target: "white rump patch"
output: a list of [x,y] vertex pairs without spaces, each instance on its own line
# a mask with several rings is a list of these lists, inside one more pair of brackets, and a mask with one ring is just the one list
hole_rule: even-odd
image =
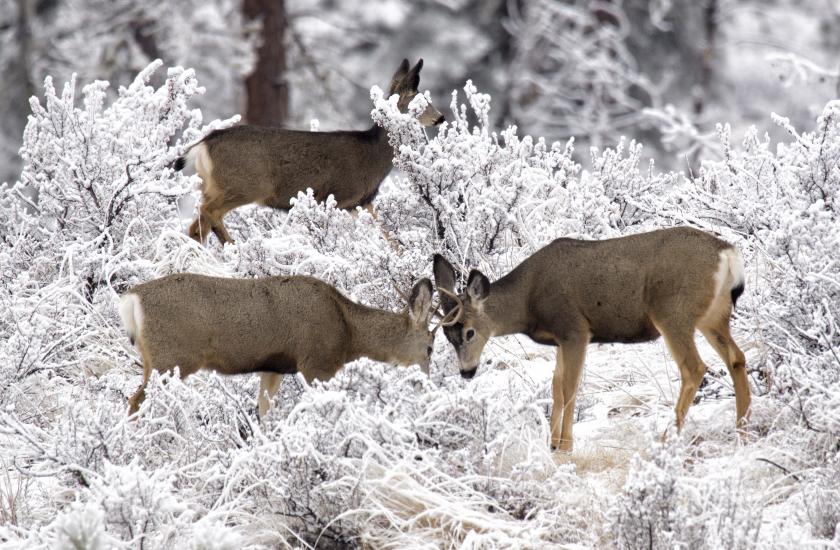
[[713,296],[717,297],[723,292],[727,292],[744,283],[744,273],[743,260],[740,251],[735,248],[729,248],[721,251],[719,255],[720,259],[717,270],[714,275],[715,289]]
[[722,252],[722,255],[727,255],[729,262],[729,270],[732,277],[732,283],[730,289],[735,287],[744,285],[745,281],[743,259],[740,251],[736,248],[731,248]]
[[206,143],[202,142],[190,149],[190,150],[185,157],[193,164],[197,174],[205,181],[211,176],[213,165]]
[[139,298],[136,294],[128,293],[121,297],[119,307],[119,312],[125,329],[129,337],[133,343],[137,342],[142,330],[143,317],[143,313]]

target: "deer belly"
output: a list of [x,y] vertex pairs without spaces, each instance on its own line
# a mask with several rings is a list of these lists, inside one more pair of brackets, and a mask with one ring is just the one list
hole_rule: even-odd
[[604,322],[592,327],[591,343],[634,343],[647,342],[657,339],[660,335],[657,329],[648,318],[631,320],[621,319],[615,319],[610,322]]
[[276,374],[293,374],[297,372],[297,364],[296,359],[285,353],[280,352],[267,355],[258,361],[255,368],[254,372],[268,372]]

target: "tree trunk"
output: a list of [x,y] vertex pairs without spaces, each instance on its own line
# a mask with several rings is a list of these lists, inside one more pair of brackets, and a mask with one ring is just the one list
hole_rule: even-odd
[[31,77],[31,63],[33,44],[32,45],[31,22],[35,18],[36,9],[35,2],[26,0],[18,0],[18,17],[16,22],[17,32],[17,37],[19,48],[19,67],[15,67],[20,71],[18,77],[24,88],[24,99],[27,100],[36,93],[35,87]]
[[694,108],[695,114],[702,114],[706,103],[710,100],[713,92],[715,64],[719,62],[719,53],[717,49],[719,7],[717,0],[707,0],[703,13],[704,47],[700,61],[701,70],[700,81],[701,88],[699,94],[695,95],[694,102]]
[[287,23],[284,0],[243,0],[243,12],[247,19],[260,19],[262,23],[262,44],[257,53],[258,57],[254,71],[246,80],[247,103],[245,117],[246,121],[251,124],[278,126],[284,124],[288,117],[289,103],[289,89],[285,76],[286,67],[285,34]]

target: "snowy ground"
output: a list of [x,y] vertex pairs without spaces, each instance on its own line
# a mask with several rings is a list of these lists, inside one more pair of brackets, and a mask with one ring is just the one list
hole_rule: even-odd
[[[71,85],[59,96],[49,83],[43,104],[34,103],[23,152],[26,163],[21,179],[39,192],[37,206],[11,188],[0,188],[0,238],[0,388],[0,548],[464,548],[791,548],[840,546],[840,383],[837,262],[840,183],[840,102],[828,103],[813,132],[794,130],[784,119],[775,119],[792,140],[775,148],[752,130],[736,148],[727,127],[718,128],[724,160],[706,162],[697,178],[658,173],[641,163],[641,147],[623,142],[614,150],[594,151],[586,170],[574,161],[570,144],[551,144],[489,127],[490,98],[466,84],[464,105],[454,98],[445,130],[427,141],[413,118],[373,89],[373,116],[401,145],[394,163],[402,175],[377,198],[378,220],[363,211],[352,214],[302,193],[287,216],[259,207],[240,208],[225,221],[238,244],[201,246],[185,236],[177,208],[196,182],[168,168],[194,140],[229,121],[204,126],[188,101],[199,89],[191,71],[173,67],[161,88],[147,86],[155,62],[108,106],[103,82],[85,88],[82,110]],[[299,379],[288,378],[269,416],[259,423],[255,414],[256,377],[198,374],[184,382],[154,374],[138,418],[128,420],[126,400],[141,382],[137,359],[118,321],[118,296],[134,285],[175,271],[237,277],[289,274],[315,275],[368,305],[396,310],[401,301],[394,289],[430,275],[432,254],[445,253],[465,272],[477,266],[498,277],[556,236],[604,238],[686,223],[721,235],[744,253],[748,285],[733,322],[735,339],[746,354],[754,395],[747,440],[736,434],[731,383],[721,362],[703,340],[698,346],[711,371],[680,437],[671,434],[679,374],[661,341],[642,345],[590,346],[578,401],[575,450],[569,454],[550,453],[547,437],[554,350],[515,336],[491,341],[477,378],[467,382],[458,375],[454,353],[439,334],[430,375],[361,359],[305,391]]]
[[[0,461],[25,469],[9,470],[0,486],[0,512],[14,510],[17,519],[6,524],[4,548],[63,547],[90,539],[100,543],[81,547],[98,548],[147,537],[152,546],[210,548],[291,546],[333,548],[349,543],[376,547],[483,548],[522,547],[594,548],[614,545],[614,518],[629,495],[628,475],[645,471],[666,430],[673,433],[673,408],[679,388],[679,374],[662,341],[629,345],[590,345],[578,399],[573,453],[549,453],[547,436],[554,349],[517,336],[494,339],[487,345],[477,378],[461,380],[449,345],[441,333],[436,340],[435,363],[428,378],[415,367],[403,369],[362,360],[349,365],[332,380],[303,391],[302,382],[288,377],[269,417],[260,425],[254,414],[256,376],[220,377],[200,373],[184,383],[152,384],[140,419],[127,423],[125,400],[141,381],[137,365],[89,364],[85,374],[70,380],[44,373],[10,389],[20,393],[2,420]],[[769,440],[763,436],[780,415],[776,405],[757,395],[753,402],[753,426],[745,442],[735,432],[732,384],[721,361],[698,333],[698,346],[711,371],[699,402],[691,407],[682,437],[663,447],[678,464],[654,472],[653,482],[678,487],[668,507],[681,506],[676,522],[693,512],[708,526],[722,521],[760,547],[793,548],[810,537],[796,476],[797,456],[781,454],[778,433]],[[751,364],[760,352],[746,330],[733,332]],[[717,546],[704,530],[703,541],[710,547],[740,547],[723,537]],[[115,346],[130,348],[124,334],[113,334]]]

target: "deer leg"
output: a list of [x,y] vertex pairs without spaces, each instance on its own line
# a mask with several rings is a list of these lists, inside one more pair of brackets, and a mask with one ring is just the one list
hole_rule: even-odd
[[143,379],[142,383],[133,395],[128,399],[129,408],[128,412],[129,416],[135,414],[138,410],[145,398],[145,389],[152,370],[147,361],[144,365]]
[[199,212],[196,218],[192,223],[188,231],[188,235],[193,239],[202,244],[204,244],[212,229],[212,223],[203,205],[199,210]]
[[[376,223],[383,237],[392,249],[400,254],[400,251],[398,242],[393,238],[389,232],[381,222],[379,216],[374,207],[372,201],[358,205],[369,213]],[[353,209],[353,215],[357,216],[357,210]]]
[[276,394],[283,379],[283,375],[271,373],[261,373],[260,378],[260,385],[258,399],[258,410],[260,418],[264,418],[268,411],[270,406],[270,399]]
[[582,372],[588,340],[586,335],[565,341],[557,350],[557,363],[553,380],[553,389],[554,399],[551,424],[552,432],[552,448],[567,452],[573,449],[573,436],[572,432],[577,392]]
[[190,236],[202,243],[212,231],[223,245],[234,242],[223,223],[224,216],[233,209],[253,201],[244,196],[225,196],[216,190],[216,185],[205,187],[202,204],[199,210],[199,216],[190,228]]
[[670,353],[677,364],[680,372],[681,380],[680,394],[675,408],[677,429],[681,430],[689,407],[692,403],[707,368],[698,354],[694,340],[694,329],[676,328],[668,328],[657,325],[657,328],[664,338]]
[[172,360],[162,361],[155,364],[171,365],[170,367],[162,369],[153,366],[151,361],[146,359],[147,355],[142,353],[144,366],[143,381],[138,389],[129,400],[129,415],[135,414],[145,399],[145,390],[149,379],[153,370],[157,370],[161,374],[170,373],[174,370],[176,365],[179,367],[179,374],[182,381],[199,369],[199,365],[185,361],[181,361],[182,365],[178,365],[178,361]]
[[212,231],[219,240],[222,245],[229,243],[233,244],[234,241],[228,232],[223,222],[223,217],[233,208],[227,208],[223,209],[218,209],[210,212],[211,226]]
[[374,220],[378,220],[378,215],[375,210],[372,202],[368,202],[366,203],[361,205],[363,209],[369,212],[370,214],[374,219]]
[[145,398],[145,389],[153,369],[151,360],[148,353],[144,353],[144,346],[142,340],[137,340],[137,348],[140,353],[143,366],[143,379],[140,386],[132,396],[128,399],[129,409],[128,414],[130,416],[136,413]]
[[551,445],[552,451],[561,447],[561,424],[564,401],[563,390],[564,367],[562,347],[558,346],[556,352],[556,364],[552,380],[552,399],[553,401],[550,422],[551,440]]
[[701,326],[700,329],[702,333],[725,363],[733,382],[736,400],[736,425],[739,431],[743,430],[749,418],[749,409],[751,400],[749,384],[746,369],[745,356],[735,343],[731,336],[727,318],[726,320],[718,323],[714,326]]

